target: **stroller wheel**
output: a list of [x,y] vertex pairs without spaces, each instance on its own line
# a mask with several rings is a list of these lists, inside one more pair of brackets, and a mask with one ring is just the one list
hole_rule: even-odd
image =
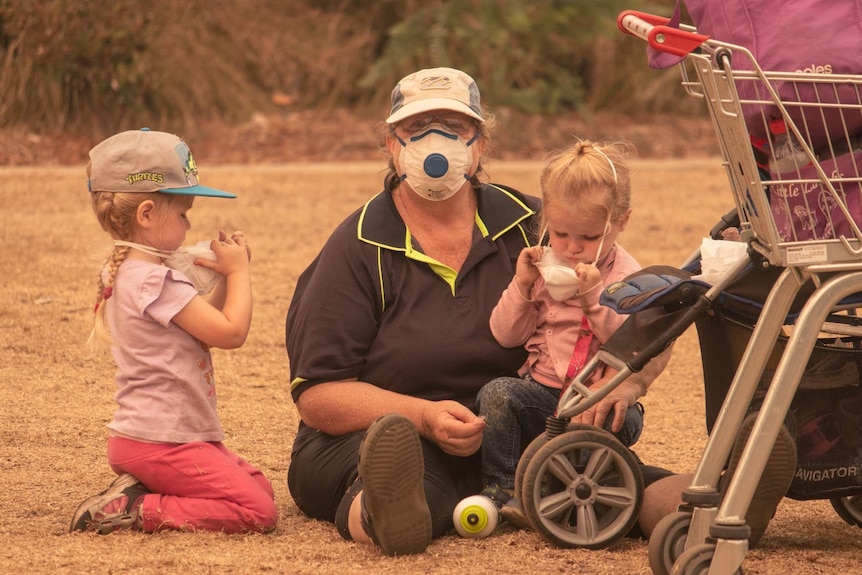
[[[700,544],[686,550],[679,558],[674,567],[673,573],[676,575],[707,575],[710,570],[711,563],[716,550],[715,544]],[[742,568],[737,568],[734,575],[742,575]]]
[[587,429],[580,427],[548,440],[536,451],[527,465],[522,482],[521,502],[525,515],[534,529],[546,539],[559,547],[597,549],[605,548],[628,533],[637,520],[643,497],[643,480],[638,462],[632,453],[608,432],[594,427]]
[[[547,443],[548,439],[546,434],[542,433],[533,440],[522,453],[517,464],[516,469],[514,489],[514,494],[520,503],[521,498],[523,479],[530,461],[538,450]],[[567,432],[578,429],[596,429],[590,425],[575,423],[570,423],[567,428]]]
[[649,564],[654,575],[670,575],[676,560],[681,556],[685,549],[685,545],[693,514],[689,512],[678,511],[663,518],[656,526],[650,536],[648,550]]
[[862,495],[855,495],[851,496],[830,499],[830,502],[837,514],[847,523],[852,526],[862,527]]

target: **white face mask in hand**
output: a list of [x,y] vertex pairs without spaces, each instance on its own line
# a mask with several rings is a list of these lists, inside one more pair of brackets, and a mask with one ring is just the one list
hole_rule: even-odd
[[[535,264],[544,279],[550,296],[556,301],[565,301],[580,293],[579,280],[575,270],[568,266],[566,262],[557,257],[551,247],[546,246],[540,261]],[[590,265],[597,266],[604,244],[604,239],[610,231],[610,220],[605,222],[605,228],[596,253],[596,260]],[[547,228],[542,231],[540,240],[544,237]]]
[[194,264],[195,259],[200,258],[216,261],[217,257],[209,247],[211,243],[208,239],[189,246],[184,246],[172,252],[160,250],[140,244],[117,240],[114,245],[130,247],[151,255],[164,259],[164,264],[170,268],[182,272],[193,284],[200,295],[208,294],[223,276],[215,271]]
[[403,147],[400,157],[400,162],[403,173],[400,178],[406,181],[417,194],[432,201],[443,201],[453,196],[472,175],[468,173],[472,166],[473,159],[471,146],[475,138],[466,143],[455,134],[434,125],[423,133],[412,136],[407,141],[399,140]]
[[184,246],[173,252],[164,262],[166,266],[183,273],[191,280],[200,295],[208,294],[222,278],[223,276],[213,270],[194,264],[195,259],[200,258],[216,261],[217,257],[210,247],[210,241],[206,240],[190,246]]
[[541,260],[535,264],[545,281],[545,284],[550,296],[556,301],[565,301],[577,295],[579,291],[579,281],[575,270],[568,266],[556,256],[551,248],[545,247]]

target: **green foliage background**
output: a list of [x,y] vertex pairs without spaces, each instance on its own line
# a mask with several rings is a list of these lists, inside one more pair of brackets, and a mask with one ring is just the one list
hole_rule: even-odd
[[627,113],[699,110],[669,86],[679,80],[675,70],[659,71],[647,69],[643,42],[619,33],[614,22],[621,9],[636,9],[669,16],[673,0],[216,0],[0,0],[0,127],[25,125],[34,130],[76,130],[95,136],[138,125],[158,125],[188,134],[206,120],[245,121],[254,113],[278,113],[281,109],[345,107],[382,114],[391,88],[400,78],[418,68],[446,65],[463,69],[478,80],[485,101],[493,109],[508,108],[527,113],[552,115],[607,110]]

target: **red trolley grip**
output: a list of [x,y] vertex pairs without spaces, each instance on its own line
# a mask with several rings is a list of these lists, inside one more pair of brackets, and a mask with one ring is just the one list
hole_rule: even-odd
[[647,41],[652,48],[664,52],[683,57],[689,54],[709,38],[708,36],[668,26],[668,18],[632,10],[628,10],[620,13],[617,19],[618,28],[624,33],[636,36]]

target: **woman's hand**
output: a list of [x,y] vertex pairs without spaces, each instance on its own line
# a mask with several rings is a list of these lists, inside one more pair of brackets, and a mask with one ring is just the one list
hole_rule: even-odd
[[[609,413],[613,410],[615,415],[610,429],[615,433],[622,429],[628,408],[636,403],[638,399],[644,395],[645,391],[640,383],[630,380],[626,380],[620,384],[597,404],[579,415],[572,418],[573,422],[588,424],[602,428]],[[609,378],[606,378],[590,387],[601,388]]]
[[423,411],[421,432],[423,436],[439,445],[442,450],[449,454],[464,457],[474,454],[481,446],[482,434],[485,424],[484,419],[476,415],[462,404],[452,400],[445,400],[430,403]]

